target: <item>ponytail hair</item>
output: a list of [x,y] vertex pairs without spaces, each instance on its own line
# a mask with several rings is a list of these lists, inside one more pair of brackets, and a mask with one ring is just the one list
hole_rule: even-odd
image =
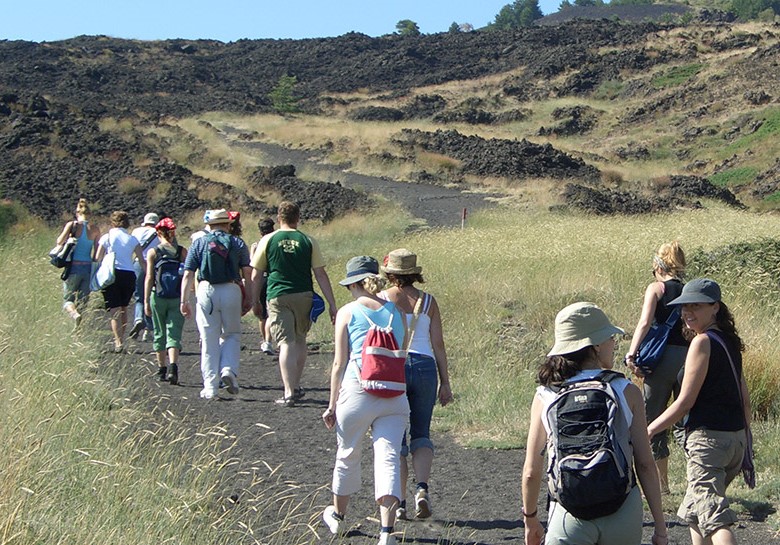
[[666,273],[679,279],[684,277],[686,266],[686,260],[684,252],[680,246],[678,241],[674,241],[661,245],[657,251],[653,259],[654,266]]
[[84,198],[80,198],[77,204],[76,211],[76,215],[86,215],[90,213],[90,209],[86,199]]
[[593,347],[589,345],[575,352],[568,354],[549,356],[540,367],[537,378],[538,383],[543,386],[548,386],[559,385],[575,375],[582,370],[583,363],[594,356],[594,351]]
[[386,285],[386,280],[378,275],[374,275],[364,278],[360,283],[365,290],[373,295],[379,293]]

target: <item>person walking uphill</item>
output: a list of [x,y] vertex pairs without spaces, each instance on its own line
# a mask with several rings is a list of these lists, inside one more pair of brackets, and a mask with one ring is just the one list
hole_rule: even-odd
[[63,284],[63,308],[78,326],[81,319],[81,314],[86,306],[90,291],[90,284],[92,265],[92,260],[100,234],[99,227],[88,224],[89,208],[86,199],[81,198],[78,202],[75,213],[76,220],[66,223],[56,242],[59,246],[64,244],[70,236],[76,237],[77,242],[73,250],[71,263],[68,267],[68,272]]
[[611,371],[614,363],[615,335],[623,334],[623,330],[613,325],[601,309],[592,303],[578,302],[563,308],[555,318],[555,343],[538,372],[538,387],[532,403],[526,454],[522,480],[522,495],[526,545],[540,545],[545,535],[538,513],[539,492],[545,465],[542,454],[548,445],[548,488],[550,497],[546,545],[639,545],[642,538],[642,499],[635,482],[634,467],[654,521],[653,545],[667,545],[668,536],[663,514],[659,482],[645,426],[644,406],[640,390],[621,374]]
[[[133,326],[128,334],[129,337],[135,339],[142,330],[143,332],[142,341],[147,341],[149,332],[153,330],[153,322],[151,317],[146,315],[144,309],[144,304],[145,276],[142,262],[136,261],[134,265],[134,270],[136,274],[134,318],[134,322]],[[134,229],[131,233],[139,242],[142,252],[144,262],[151,250],[161,243],[155,227],[159,220],[157,213],[149,213],[144,216],[142,225]]]
[[[376,297],[384,282],[378,275],[378,263],[373,257],[357,256],[347,261],[346,278],[338,283],[346,287],[354,300],[341,308],[336,317],[334,356],[331,375],[329,404],[322,416],[327,429],[336,429],[338,447],[332,482],[333,504],[324,510],[322,520],[333,534],[343,534],[346,530],[344,518],[351,495],[357,492],[361,485],[361,443],[370,428],[374,452],[374,485],[375,499],[380,507],[380,532],[379,545],[393,545],[397,542],[393,534],[397,508],[401,497],[400,450],[404,429],[409,413],[409,403],[402,389],[396,389],[397,394],[386,397],[365,389],[361,380],[370,366],[369,352],[363,345],[370,340],[378,327],[395,338],[396,347],[404,346],[406,324],[403,316],[393,303]],[[398,352],[396,361],[384,362],[388,365],[397,364],[397,371],[403,376],[403,352]],[[382,354],[388,354],[388,348],[382,348]]]
[[124,336],[127,320],[127,307],[132,297],[136,283],[134,259],[141,262],[143,275],[145,266],[140,245],[137,239],[127,232],[129,225],[129,218],[126,211],[116,211],[111,214],[111,222],[112,228],[99,239],[95,259],[99,264],[107,253],[112,252],[115,256],[115,281],[102,290],[105,303],[105,307],[109,314],[114,341],[114,351],[118,353],[124,350]]
[[[275,402],[291,408],[303,395],[300,383],[307,356],[306,336],[311,324],[310,315],[313,293],[312,270],[328,306],[331,320],[335,324],[336,308],[334,297],[321,252],[315,240],[297,229],[301,211],[296,203],[285,201],[279,204],[278,213],[279,229],[261,239],[252,258],[252,298],[255,316],[260,316],[259,294],[263,283],[267,281],[268,317],[271,333],[279,349],[279,363],[284,389],[283,397]],[[263,275],[268,272],[267,280]]]
[[417,255],[406,249],[398,249],[390,252],[381,268],[392,287],[380,293],[380,297],[394,303],[406,316],[410,339],[405,367],[407,391],[410,407],[410,440],[408,444],[404,435],[401,464],[402,494],[397,516],[402,519],[407,518],[406,501],[406,487],[408,476],[407,456],[411,451],[416,483],[414,515],[418,518],[429,518],[432,513],[428,484],[434,455],[434,445],[430,438],[430,425],[438,391],[439,402],[444,406],[453,400],[448,371],[448,363],[443,336],[441,317],[436,299],[414,286],[415,282],[425,283],[421,267],[417,265]]
[[[670,317],[675,308],[668,303],[679,296],[683,288],[683,278],[686,266],[685,253],[675,240],[662,245],[653,257],[653,272],[654,282],[648,285],[645,292],[641,316],[634,332],[629,350],[625,356],[625,362],[636,376],[643,378],[643,390],[647,420],[651,421],[658,417],[668,405],[670,398],[678,396],[680,390],[678,376],[686,357],[689,342],[683,335],[682,321],[679,317],[670,331],[665,350],[660,359],[655,365],[652,374],[646,374],[636,365],[637,354],[653,322],[657,324],[664,324]],[[662,492],[668,494],[668,458],[670,454],[668,443],[668,433],[664,431],[651,439],[651,446],[658,470]]]
[[225,209],[210,210],[203,218],[210,228],[209,233],[193,242],[185,261],[181,291],[180,310],[185,317],[192,316],[188,294],[192,288],[196,275],[198,280],[196,296],[197,306],[196,321],[201,339],[201,367],[203,386],[200,397],[208,400],[217,396],[220,378],[230,394],[238,394],[238,379],[242,314],[246,309],[242,309],[242,293],[239,284],[251,274],[248,249],[243,240],[228,233],[230,219]]
[[747,453],[751,407],[749,394],[742,370],[743,343],[737,332],[732,314],[722,300],[720,287],[715,281],[701,277],[686,284],[680,296],[670,301],[669,305],[682,305],[682,317],[688,329],[695,333],[686,357],[680,395],[667,409],[649,424],[646,434],[651,437],[671,426],[687,413],[685,447],[687,462],[687,491],[676,515],[688,522],[693,545],[733,545],[737,543],[730,526],[737,522],[736,514],[730,509],[725,490],[743,468],[743,458]]
[[[151,317],[154,325],[153,348],[156,354],[159,378],[173,385],[178,384],[178,359],[182,346],[181,342],[184,319],[180,309],[181,286],[183,278],[183,263],[187,255],[187,249],[179,245],[175,237],[176,224],[169,218],[164,218],[155,225],[160,244],[147,253],[144,307],[146,315]],[[168,365],[166,365],[166,351],[168,355]]]

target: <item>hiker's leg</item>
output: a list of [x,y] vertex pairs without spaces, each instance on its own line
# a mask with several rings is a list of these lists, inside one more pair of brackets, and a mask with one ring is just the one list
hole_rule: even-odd
[[240,364],[241,314],[241,291],[238,285],[234,283],[227,283],[216,286],[216,291],[221,320],[221,326],[222,330],[219,369],[220,375],[228,371],[232,373],[234,377],[238,377]]

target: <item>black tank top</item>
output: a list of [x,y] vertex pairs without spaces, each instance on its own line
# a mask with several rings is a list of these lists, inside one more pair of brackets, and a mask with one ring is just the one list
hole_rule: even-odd
[[[685,426],[688,431],[701,428],[724,431],[737,431],[744,428],[744,415],[741,403],[738,386],[727,355],[720,343],[710,338],[711,351],[707,373],[696,400],[689,413]],[[727,346],[732,358],[739,379],[742,375],[742,356],[731,341],[720,331],[714,333],[719,336]]]
[[[656,306],[654,318],[656,323],[661,324],[665,322],[674,309],[674,308],[667,303],[680,296],[683,288],[683,283],[677,279],[672,279],[663,282],[664,286],[664,293]],[[687,347],[690,343],[683,337],[682,330],[683,326],[681,317],[670,332],[667,344],[671,345]]]

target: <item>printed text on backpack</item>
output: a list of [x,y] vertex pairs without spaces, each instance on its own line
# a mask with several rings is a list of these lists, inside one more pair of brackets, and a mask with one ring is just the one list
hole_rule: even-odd
[[394,335],[392,326],[393,314],[391,313],[387,327],[381,327],[371,321],[362,309],[357,306],[366,318],[370,325],[362,349],[362,358],[360,368],[360,380],[363,390],[379,397],[394,397],[404,394],[406,390],[405,367],[406,351],[400,348]]
[[635,483],[632,466],[633,458],[629,427],[617,396],[610,383],[617,378],[625,378],[623,374],[604,370],[592,379],[564,383],[545,414],[550,430],[548,445],[549,452],[548,485],[550,496],[570,513],[578,518],[589,520],[611,514],[619,510]]

